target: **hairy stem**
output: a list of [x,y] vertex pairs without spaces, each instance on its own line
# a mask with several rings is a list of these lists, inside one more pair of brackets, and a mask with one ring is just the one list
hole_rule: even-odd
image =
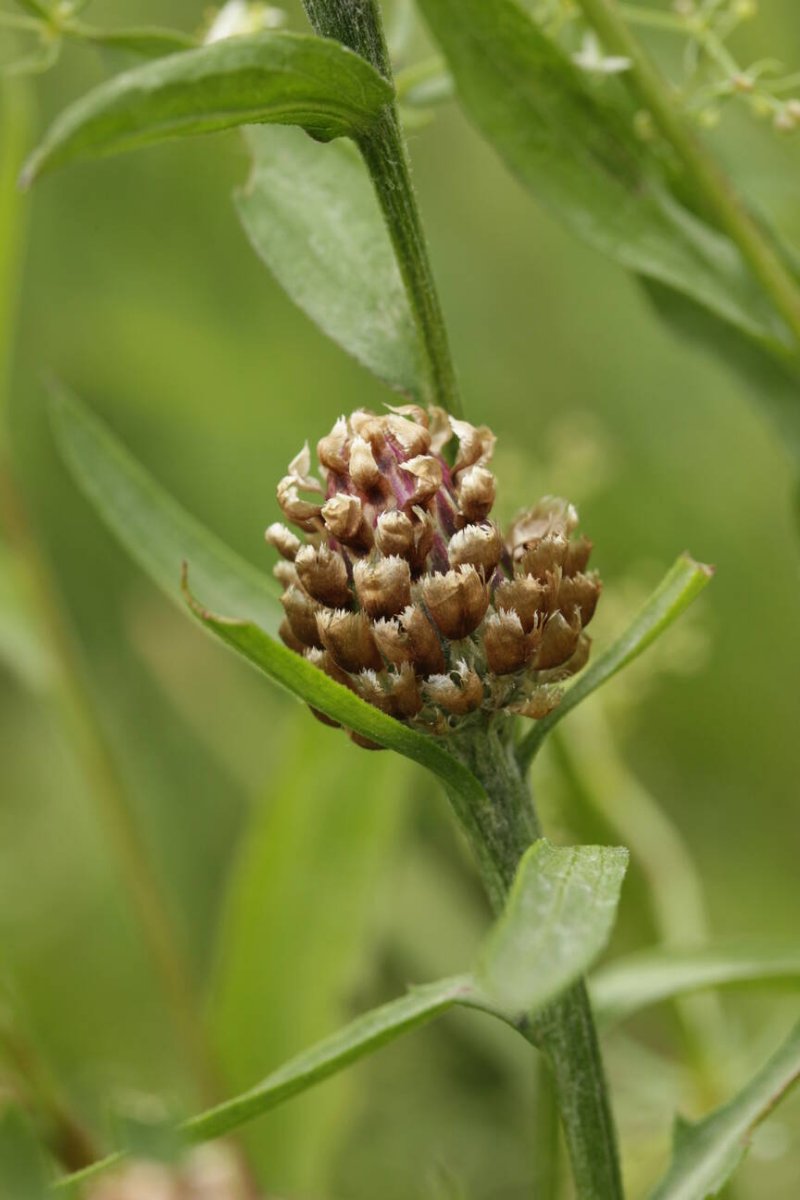
[[[461,403],[446,330],[412,181],[408,153],[396,106],[387,105],[375,127],[358,139],[358,145],[370,173],[395,251],[425,360],[429,394],[423,399],[440,405],[455,415],[461,414]],[[315,31],[322,36],[334,38],[363,56],[390,82],[392,74],[377,0],[302,0]]]
[[[622,1200],[623,1193],[614,1124],[597,1035],[585,985],[581,980],[530,1021],[522,1032],[541,1051],[552,1073],[578,1200]],[[452,740],[451,748],[482,782],[490,803],[481,809],[465,811],[464,801],[451,794],[451,801],[475,853],[494,911],[500,911],[522,855],[540,831],[531,795],[514,753],[509,731],[496,722],[485,729],[473,728]]]
[[729,179],[690,128],[680,111],[670,85],[666,82],[626,23],[616,0],[577,0],[580,8],[608,51],[628,58],[632,64],[626,78],[652,116],[661,133],[673,147],[707,212],[735,243],[791,332],[795,341],[800,343],[800,286],[751,215]]

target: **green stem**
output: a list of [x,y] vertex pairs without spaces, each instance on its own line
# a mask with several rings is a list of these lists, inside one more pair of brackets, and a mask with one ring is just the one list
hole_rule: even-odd
[[[393,103],[387,105],[373,130],[358,139],[358,145],[370,173],[394,248],[426,363],[429,384],[427,400],[440,405],[455,415],[461,415],[461,403],[446,330],[412,181],[408,154],[396,107]],[[366,58],[390,82],[392,73],[378,5],[374,0],[302,0],[315,31],[322,36],[334,38]]]
[[536,1068],[534,1112],[535,1125],[533,1139],[533,1200],[558,1200],[561,1184],[561,1166],[558,1100],[553,1072],[543,1055],[539,1055]]
[[[585,985],[581,980],[534,1018],[522,1032],[543,1053],[553,1077],[578,1200],[622,1200],[623,1193],[613,1118],[597,1035]],[[451,740],[451,749],[481,781],[490,802],[481,808],[468,807],[451,793],[451,801],[475,853],[489,897],[496,912],[500,910],[523,853],[541,833],[529,788],[514,753],[511,729],[495,723],[484,729],[474,727]]]
[[736,244],[752,271],[772,300],[796,341],[800,343],[800,286],[749,212],[728,178],[687,124],[676,103],[673,92],[627,25],[615,0],[577,0],[584,14],[596,31],[607,51],[629,58],[632,66],[625,77],[650,112],[662,134],[672,146],[708,213]]

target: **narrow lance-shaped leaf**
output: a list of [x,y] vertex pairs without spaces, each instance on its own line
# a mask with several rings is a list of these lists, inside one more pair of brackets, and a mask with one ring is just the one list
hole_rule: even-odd
[[[178,1130],[191,1142],[202,1142],[221,1137],[327,1078],[400,1036],[446,1012],[456,1004],[482,1008],[481,999],[470,976],[459,976],[413,989],[408,994],[361,1015],[342,1029],[296,1056],[251,1089],[183,1123]],[[70,1188],[95,1176],[120,1162],[123,1154],[115,1153],[85,1169],[61,1180],[56,1189]]]
[[277,629],[283,616],[272,577],[255,569],[180,507],[131,456],[116,438],[65,388],[57,384],[51,391],[51,422],[59,451],[82,492],[127,551],[158,587],[183,608],[180,580],[181,563],[188,560],[193,563],[193,578],[215,605],[259,621],[267,629]]
[[391,387],[415,396],[421,392],[421,365],[418,339],[389,236],[363,162],[351,146],[343,141],[322,148],[294,129],[250,129],[246,137],[253,161],[249,182],[236,194],[236,207],[251,244],[292,299],[338,344]]
[[554,215],[581,238],[628,269],[687,294],[728,321],[775,346],[788,343],[788,335],[731,242],[698,219],[670,195],[658,163],[645,142],[635,136],[629,115],[596,91],[556,43],[543,32],[515,0],[420,0],[420,7],[449,64],[466,112],[525,187]]
[[578,704],[636,658],[667,630],[710,581],[713,576],[713,568],[697,562],[687,555],[681,555],[648,599],[626,631],[580,675],[553,712],[536,724],[519,743],[518,752],[521,765],[528,766],[549,731]]
[[57,118],[24,168],[23,183],[27,185],[44,172],[74,160],[107,156],[182,136],[208,133],[250,123],[298,124],[320,140],[355,134],[369,128],[392,95],[392,88],[369,64],[336,42],[300,34],[269,32],[246,37],[232,38],[149,62],[113,78],[70,106]]
[[796,945],[766,946],[756,945],[719,945],[686,950],[666,948],[634,954],[608,964],[595,973],[589,985],[595,1008],[605,1021],[621,1020],[644,1007],[694,991],[725,986],[784,984],[800,987],[800,948]]
[[578,979],[605,947],[613,926],[629,853],[624,848],[588,846],[555,847],[542,838],[529,849],[520,863],[506,908],[486,942],[476,974],[481,989],[501,1010],[524,1015],[543,1006]]
[[800,1078],[800,1022],[775,1054],[736,1097],[699,1122],[688,1122],[680,1118],[676,1122],[672,1160],[667,1174],[651,1194],[650,1200],[704,1200],[719,1193],[746,1153],[754,1130],[785,1096]]

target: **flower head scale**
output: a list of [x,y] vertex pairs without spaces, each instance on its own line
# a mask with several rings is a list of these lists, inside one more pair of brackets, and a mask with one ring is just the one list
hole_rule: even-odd
[[274,570],[283,586],[283,642],[371,704],[402,721],[440,736],[500,710],[540,719],[558,704],[560,683],[586,665],[590,642],[584,631],[593,614],[601,588],[597,574],[586,571],[592,543],[574,535],[578,519],[572,504],[549,496],[516,517],[505,538],[490,517],[497,487],[489,465],[495,441],[491,430],[449,417],[443,410],[407,405],[380,415],[361,410],[340,419],[316,447],[323,478],[314,477],[307,446],[295,457],[276,491],[285,518],[302,536],[278,522],[267,528],[266,539],[282,555]]

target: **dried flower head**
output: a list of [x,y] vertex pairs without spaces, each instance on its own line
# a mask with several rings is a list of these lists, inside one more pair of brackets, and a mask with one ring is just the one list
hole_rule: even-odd
[[549,496],[516,518],[505,538],[490,517],[497,486],[489,465],[495,441],[491,430],[449,417],[443,410],[406,405],[379,415],[364,410],[340,419],[317,446],[323,478],[313,477],[307,446],[294,459],[276,491],[284,518],[304,534],[302,539],[282,524],[270,525],[266,537],[282,557],[274,570],[285,589],[282,600],[286,616],[281,633],[286,644],[380,710],[431,733],[443,734],[501,710],[540,719],[560,701],[559,684],[585,665],[590,643],[584,631],[592,617],[602,585],[595,572],[586,572],[592,543],[576,535],[577,513],[570,503]]

